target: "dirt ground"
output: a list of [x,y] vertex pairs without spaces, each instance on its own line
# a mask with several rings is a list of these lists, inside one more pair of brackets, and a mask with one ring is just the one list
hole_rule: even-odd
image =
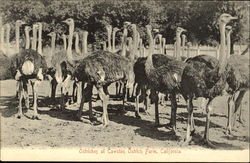
[[[170,119],[170,105],[169,100],[164,106],[160,106],[160,123],[163,124],[159,127],[154,127],[154,106],[149,110],[150,116],[142,112],[142,119],[135,118],[134,113],[134,103],[128,103],[126,106],[127,113],[121,112],[122,101],[118,101],[111,98],[108,108],[110,123],[108,127],[104,128],[100,125],[93,125],[88,120],[88,103],[84,105],[83,121],[79,121],[75,120],[76,112],[79,106],[75,105],[71,105],[63,110],[61,110],[51,105],[48,97],[50,93],[50,86],[48,81],[43,81],[39,89],[39,101],[38,105],[40,120],[34,120],[30,119],[33,111],[32,109],[24,111],[25,116],[18,120],[15,116],[17,112],[18,101],[15,97],[15,90],[16,84],[14,80],[0,81],[1,95],[0,100],[1,104],[0,108],[1,114],[1,147],[18,147],[34,149],[53,148],[64,147],[68,148],[79,147],[159,147],[180,147],[185,136],[187,120],[187,113],[185,101],[182,98],[178,104],[177,117],[177,127],[181,138],[176,138],[170,130],[165,128],[164,124],[168,123]],[[249,149],[249,92],[244,96],[243,104],[244,125],[237,123],[232,136],[225,136],[225,130],[227,119],[227,96],[216,98],[213,104],[214,110],[211,116],[210,135],[210,140],[216,144],[219,149],[232,150]],[[194,137],[190,145],[184,147],[191,149],[202,149],[207,148],[202,142],[202,138],[204,133],[206,116],[197,107],[200,101],[196,100],[194,102],[195,107],[194,114],[197,133]],[[99,120],[101,120],[102,109],[100,100],[93,103],[95,117]],[[109,89],[110,93],[114,94],[114,84]],[[57,95],[60,93],[58,88]]]

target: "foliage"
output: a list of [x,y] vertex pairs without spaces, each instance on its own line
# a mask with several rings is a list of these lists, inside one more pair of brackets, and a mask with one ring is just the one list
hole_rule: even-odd
[[[87,30],[89,33],[89,42],[91,43],[104,41],[107,38],[106,33],[105,25],[110,24],[114,27],[122,28],[123,21],[129,21],[137,24],[139,32],[145,42],[146,40],[145,29],[145,25],[150,24],[155,28],[159,28],[160,31],[166,39],[167,43],[173,43],[174,41],[176,27],[180,26],[189,30],[186,34],[189,41],[199,44],[215,44],[219,39],[218,26],[216,22],[218,17],[221,13],[226,12],[234,16],[238,16],[240,18],[231,24],[233,27],[232,42],[244,42],[249,36],[249,3],[246,1],[176,1],[144,0],[128,1],[114,0],[72,0],[68,1],[64,0],[0,0],[0,12],[2,13],[4,22],[10,22],[13,28],[14,28],[14,22],[19,19],[26,21],[27,25],[31,25],[36,22],[43,22],[43,36],[45,45],[49,43],[47,34],[52,31],[56,31],[60,35],[63,33],[67,33],[67,26],[62,21],[70,17],[74,19],[76,30]],[[14,29],[10,35],[14,38]],[[58,43],[62,43],[61,39],[57,39]]]

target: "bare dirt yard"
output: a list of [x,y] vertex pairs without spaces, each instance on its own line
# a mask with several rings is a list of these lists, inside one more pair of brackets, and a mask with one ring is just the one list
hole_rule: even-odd
[[[134,117],[134,103],[130,102],[126,105],[127,112],[121,112],[122,102],[111,98],[108,107],[110,122],[109,126],[104,128],[100,125],[92,125],[88,119],[88,103],[84,104],[83,121],[77,121],[75,117],[79,106],[77,105],[71,105],[62,110],[52,105],[48,97],[50,93],[50,86],[48,81],[43,81],[39,88],[39,100],[38,105],[40,120],[34,120],[30,119],[33,111],[32,108],[24,111],[25,116],[20,119],[15,118],[18,107],[18,101],[15,97],[16,82],[13,80],[0,81],[1,95],[0,100],[1,104],[0,108],[1,114],[1,147],[18,147],[31,149],[54,148],[63,147],[67,148],[80,147],[167,147],[180,147],[185,137],[187,122],[187,113],[185,101],[181,98],[178,104],[177,117],[177,127],[180,134],[180,138],[176,138],[171,131],[164,126],[170,119],[170,103],[168,100],[165,105],[159,107],[160,115],[160,123],[163,124],[159,127],[154,126],[154,107],[152,104],[149,117],[143,111],[141,120]],[[211,116],[210,134],[210,138],[219,149],[228,150],[234,150],[249,149],[249,92],[244,96],[243,104],[244,125],[237,122],[232,136],[225,136],[225,130],[227,119],[227,100],[228,96],[217,97],[213,104],[214,110]],[[194,137],[191,145],[184,147],[191,149],[204,149],[208,148],[202,142],[202,138],[204,133],[206,116],[197,107],[200,101],[196,100],[194,102],[195,107],[194,114],[197,133]],[[101,120],[102,109],[100,100],[93,102],[94,114],[97,119]],[[110,93],[114,95],[114,84],[109,89]],[[61,93],[58,88],[57,94]],[[94,94],[94,100],[97,94]]]

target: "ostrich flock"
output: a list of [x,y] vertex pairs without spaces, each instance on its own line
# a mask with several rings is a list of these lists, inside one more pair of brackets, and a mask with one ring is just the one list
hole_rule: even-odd
[[[39,119],[37,101],[38,96],[37,91],[42,80],[49,80],[51,85],[51,100],[55,102],[56,90],[59,85],[61,90],[60,103],[60,107],[63,108],[68,105],[70,96],[73,102],[80,105],[76,118],[80,121],[83,108],[85,102],[89,102],[89,120],[93,122],[98,120],[92,115],[92,103],[91,99],[94,86],[97,89],[98,96],[102,103],[103,112],[102,121],[103,126],[107,126],[109,122],[108,109],[109,98],[110,94],[108,90],[110,84],[115,83],[116,94],[122,101],[124,111],[127,100],[131,100],[135,102],[135,117],[141,118],[139,105],[142,101],[144,110],[148,114],[147,110],[150,108],[150,102],[153,102],[155,106],[155,123],[159,126],[159,115],[158,106],[160,102],[164,101],[164,97],[169,97],[171,104],[171,118],[167,126],[172,129],[174,135],[178,135],[176,124],[177,100],[181,95],[187,103],[188,118],[187,123],[186,137],[183,144],[189,144],[195,131],[195,126],[193,112],[193,99],[201,97],[206,106],[206,122],[204,136],[204,142],[210,147],[216,147],[209,141],[209,134],[210,114],[213,109],[212,104],[214,98],[222,95],[227,92],[230,95],[227,102],[228,106],[228,116],[226,134],[231,134],[235,121],[238,120],[238,112],[241,112],[241,103],[243,98],[249,87],[249,60],[246,55],[230,55],[230,35],[232,31],[232,27],[226,25],[237,18],[225,13],[218,18],[220,37],[220,50],[218,58],[207,55],[199,55],[191,58],[189,53],[187,57],[181,56],[181,43],[185,36],[181,34],[188,31],[180,27],[176,28],[176,42],[175,46],[176,50],[174,56],[167,55],[164,49],[166,41],[159,32],[159,29],[153,29],[151,25],[146,25],[146,29],[149,46],[145,47],[135,24],[128,22],[124,22],[122,28],[113,27],[110,25],[106,25],[108,40],[101,43],[104,49],[91,52],[87,51],[87,43],[88,31],[83,31],[77,32],[74,28],[74,20],[69,18],[62,22],[67,24],[69,28],[69,35],[63,34],[59,37],[63,40],[63,49],[56,52],[55,48],[58,34],[55,32],[48,33],[51,39],[51,46],[50,51],[46,55],[42,48],[42,22],[37,22],[31,26],[25,26],[24,30],[25,34],[25,49],[20,48],[20,27],[26,23],[17,19],[15,26],[15,37],[16,39],[14,48],[9,47],[10,31],[10,24],[1,25],[1,46],[0,54],[1,70],[0,79],[3,80],[13,78],[17,81],[16,90],[17,96],[19,100],[19,106],[17,118],[21,118],[23,114],[22,109],[23,105],[28,108],[30,107],[29,100],[28,85],[31,85],[33,96],[33,119]],[[118,31],[121,33],[121,43],[117,49],[115,42]],[[32,29],[32,41],[29,34]],[[11,76],[5,76],[10,70]],[[73,82],[73,91],[69,88]],[[70,89],[73,93],[69,96]],[[79,41],[83,43],[79,47]],[[73,49],[73,39],[75,44]],[[241,113],[239,119],[241,122]]]

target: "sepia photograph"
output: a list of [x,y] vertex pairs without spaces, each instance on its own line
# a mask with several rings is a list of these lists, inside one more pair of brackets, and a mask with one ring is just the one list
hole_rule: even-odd
[[180,0],[182,1],[166,0],[0,0],[0,161],[81,161],[172,162],[249,162],[249,119],[250,37],[249,21],[250,1],[226,1],[220,0],[202,1]]

